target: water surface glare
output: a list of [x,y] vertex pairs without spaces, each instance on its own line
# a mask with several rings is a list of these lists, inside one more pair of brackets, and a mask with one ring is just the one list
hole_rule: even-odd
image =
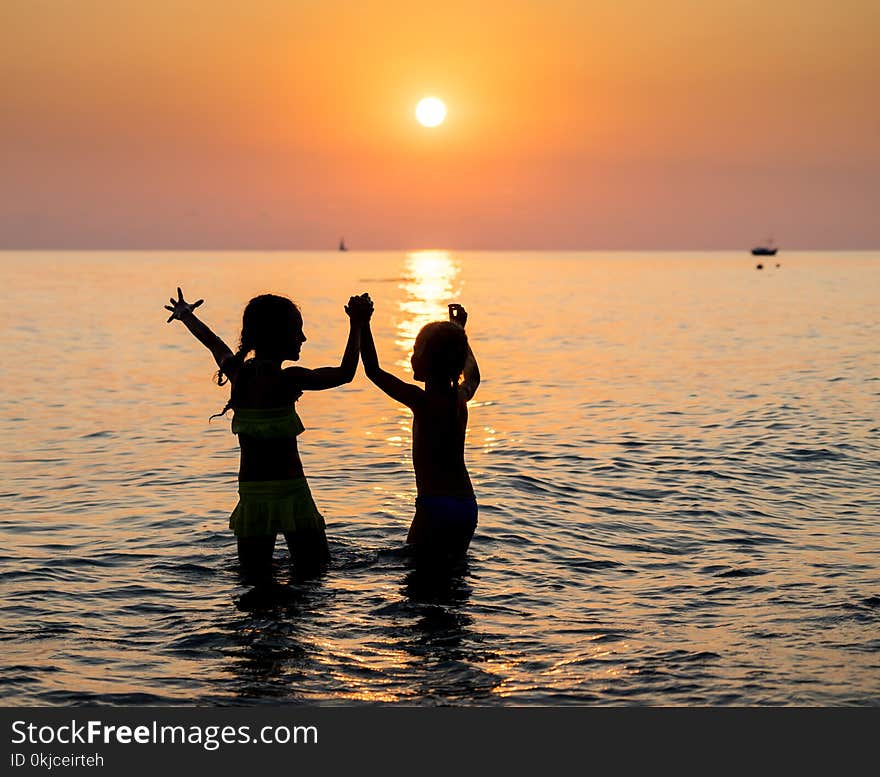
[[[251,703],[474,705],[877,705],[880,694],[880,253],[782,253],[758,272],[750,255],[736,253],[430,253],[1,253],[2,405],[0,600],[0,698],[8,705],[128,704],[219,705]],[[237,340],[242,306],[256,292],[284,292],[301,305],[307,338],[300,363],[308,367],[338,363],[348,327],[342,305],[352,293],[369,291],[375,301],[374,329],[382,364],[408,379],[411,344],[421,324],[445,316],[447,302],[462,301],[483,381],[471,407],[467,459],[480,504],[480,521],[466,568],[440,579],[417,574],[401,552],[414,501],[409,415],[358,374],[348,387],[303,395],[301,454],[317,504],[327,519],[333,566],[317,583],[288,584],[287,549],[276,547],[278,591],[258,602],[240,585],[228,516],[236,501],[237,448],[227,420],[208,421],[228,396],[213,384],[211,356],[177,323],[166,326],[163,305],[178,284],[191,298],[206,298],[198,313],[231,345]]]

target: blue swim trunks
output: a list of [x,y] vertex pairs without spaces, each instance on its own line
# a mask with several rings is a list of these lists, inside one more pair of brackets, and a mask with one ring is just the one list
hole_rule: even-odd
[[466,551],[477,525],[478,515],[478,507],[475,497],[439,496],[418,496],[416,500],[416,512],[406,542],[416,545],[436,545],[451,546]]

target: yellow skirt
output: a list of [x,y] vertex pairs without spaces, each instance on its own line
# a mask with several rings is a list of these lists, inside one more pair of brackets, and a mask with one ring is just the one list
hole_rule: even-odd
[[313,500],[305,477],[287,480],[267,481],[249,481],[239,482],[239,501],[230,517],[229,526],[237,537],[263,536],[305,530],[324,529],[325,523]]

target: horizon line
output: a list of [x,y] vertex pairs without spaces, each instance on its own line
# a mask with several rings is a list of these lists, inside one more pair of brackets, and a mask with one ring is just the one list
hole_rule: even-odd
[[[627,253],[645,251],[658,253],[665,252],[751,252],[752,247],[675,247],[669,248],[647,247],[609,248],[596,247],[588,248],[564,248],[542,247],[518,248],[514,247],[470,248],[430,246],[424,247],[348,248],[343,252],[336,248],[282,247],[70,247],[50,246],[8,247],[0,246],[0,253],[25,252],[75,252],[106,253],[111,252],[144,253],[174,252],[201,253],[211,252],[226,253],[254,252],[259,253],[362,253],[439,251],[480,253],[503,252],[530,253],[534,252],[577,253],[601,252],[608,253]],[[779,252],[853,252],[880,251],[880,246],[847,248],[833,247],[803,247],[785,248],[777,246]]]

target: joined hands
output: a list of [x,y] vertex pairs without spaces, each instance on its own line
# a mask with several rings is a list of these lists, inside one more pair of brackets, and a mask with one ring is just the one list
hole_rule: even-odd
[[345,311],[352,321],[356,323],[361,324],[369,321],[374,311],[374,305],[368,293],[364,293],[360,295],[350,297],[348,303],[345,307]]

